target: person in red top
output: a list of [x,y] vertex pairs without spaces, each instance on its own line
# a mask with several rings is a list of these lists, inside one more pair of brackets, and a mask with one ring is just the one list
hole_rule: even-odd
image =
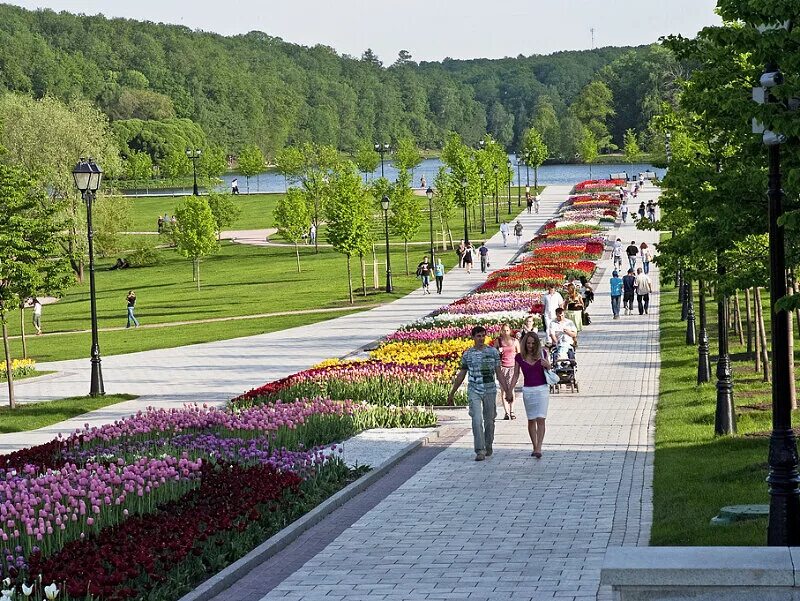
[[523,376],[523,401],[525,406],[528,423],[528,430],[533,448],[531,456],[538,459],[542,457],[542,445],[545,433],[545,422],[549,401],[549,387],[546,380],[544,370],[551,369],[551,365],[542,347],[540,339],[534,331],[525,335],[522,340],[522,350],[516,355],[513,381],[517,380],[521,372]]
[[[509,384],[509,389],[513,389],[516,379],[512,379],[515,369],[515,358],[520,350],[519,342],[512,334],[511,326],[506,323],[501,326],[499,337],[494,342],[493,346],[497,349],[500,354],[501,360],[501,365],[500,369],[504,379]],[[516,419],[513,409],[513,396],[511,401],[502,400],[503,406],[505,413],[504,420]]]

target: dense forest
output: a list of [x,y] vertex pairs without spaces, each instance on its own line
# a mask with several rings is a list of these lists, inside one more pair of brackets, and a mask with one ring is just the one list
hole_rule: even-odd
[[[539,121],[553,156],[574,157],[574,148],[558,148],[559,140],[570,132],[581,101],[588,116],[601,102],[601,150],[622,146],[626,130],[643,131],[664,100],[670,99],[681,68],[668,51],[657,45],[634,48],[609,48],[494,60],[482,59],[416,63],[405,50],[385,64],[369,49],[360,57],[343,56],[326,46],[303,47],[260,32],[228,37],[172,25],[58,13],[48,10],[31,11],[0,4],[0,89],[29,94],[37,98],[49,95],[67,101],[86,98],[98,106],[117,126],[114,130],[123,137],[137,130],[138,139],[122,139],[134,150],[153,151],[142,140],[149,128],[141,122],[158,122],[186,128],[187,120],[199,126],[209,143],[235,153],[248,144],[257,144],[268,157],[287,146],[312,141],[352,151],[365,141],[393,141],[410,135],[423,147],[440,149],[449,130],[457,132],[470,144],[487,132],[509,149],[518,148],[525,128]],[[590,83],[600,81],[611,91],[608,99],[580,96]]]

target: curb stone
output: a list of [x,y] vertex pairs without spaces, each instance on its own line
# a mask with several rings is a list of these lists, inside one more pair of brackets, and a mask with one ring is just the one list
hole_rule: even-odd
[[285,548],[306,531],[321,521],[331,513],[366,489],[414,451],[429,444],[442,436],[442,431],[450,427],[445,425],[436,427],[430,434],[409,444],[360,478],[324,501],[316,507],[251,551],[246,555],[203,582],[192,591],[179,599],[179,601],[206,601],[221,593],[256,567]]

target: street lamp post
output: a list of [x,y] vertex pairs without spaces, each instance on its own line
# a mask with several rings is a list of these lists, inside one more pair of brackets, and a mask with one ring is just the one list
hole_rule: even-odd
[[435,249],[434,240],[433,217],[433,211],[432,202],[434,195],[434,191],[430,186],[426,191],[426,195],[428,199],[429,203],[429,214],[430,236],[430,264],[433,265],[435,264]]
[[512,165],[510,159],[507,159],[507,170],[508,174],[507,191],[507,195],[508,215],[512,215],[511,198],[511,184],[513,177],[513,172]]
[[526,167],[526,192],[530,190],[530,153],[526,152],[523,156]]
[[705,293],[705,284],[704,280],[698,279],[699,297],[699,312],[700,328],[698,348],[698,360],[697,383],[700,384],[710,381],[711,375],[709,352],[709,341],[707,327],[706,302]]
[[686,345],[695,345],[697,341],[696,336],[696,321],[693,300],[693,289],[691,279],[687,283],[687,289],[686,294],[688,298],[687,305],[687,318],[686,341]]
[[192,161],[193,169],[193,196],[199,196],[199,193],[197,177],[197,161],[201,156],[201,150],[199,149],[191,150],[193,149],[187,149],[186,152],[187,157]]
[[390,147],[388,143],[376,143],[374,146],[374,150],[380,154],[381,166],[381,178],[384,178],[384,158],[385,154],[389,151]]
[[681,314],[681,320],[686,321],[688,317],[689,294],[688,293],[689,282],[684,273],[683,280],[683,292]]
[[482,168],[479,172],[480,184],[481,206],[481,233],[485,234],[487,230],[486,224],[485,213],[485,197],[484,192],[485,174]]
[[466,178],[463,178],[461,182],[462,192],[462,196],[464,212],[464,241],[465,245],[469,243],[468,216],[467,213],[467,185],[468,183]]
[[87,209],[87,227],[89,262],[90,295],[91,331],[92,336],[90,396],[97,397],[105,394],[102,374],[97,319],[96,294],[94,263],[93,240],[92,209],[96,194],[102,180],[103,171],[91,158],[87,161],[82,158],[73,170],[73,177],[77,188],[80,192]]
[[495,222],[499,224],[499,182],[498,178],[499,174],[499,168],[497,164],[493,165],[493,169],[495,184]]
[[385,232],[386,260],[386,284],[385,289],[387,293],[392,293],[393,289],[390,259],[389,231],[388,222],[388,213],[390,204],[390,200],[388,196],[384,195],[381,200],[381,206],[384,212]]
[[517,177],[518,199],[518,208],[522,207],[521,206],[521,161],[517,158]]
[[728,305],[727,298],[722,291],[726,270],[721,257],[721,253],[717,252],[717,265],[718,283],[717,287],[718,303],[717,307],[719,352],[716,373],[717,380],[716,387],[715,435],[726,435],[736,433],[736,422],[733,395],[733,387],[731,365],[728,340]]

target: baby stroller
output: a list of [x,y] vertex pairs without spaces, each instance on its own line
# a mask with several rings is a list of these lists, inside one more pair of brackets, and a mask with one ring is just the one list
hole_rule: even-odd
[[576,378],[577,364],[573,358],[570,358],[570,353],[574,358],[574,351],[571,346],[565,339],[551,349],[551,362],[553,370],[559,377],[559,383],[550,386],[550,393],[560,393],[561,385],[570,386],[570,392],[579,392],[579,385]]

